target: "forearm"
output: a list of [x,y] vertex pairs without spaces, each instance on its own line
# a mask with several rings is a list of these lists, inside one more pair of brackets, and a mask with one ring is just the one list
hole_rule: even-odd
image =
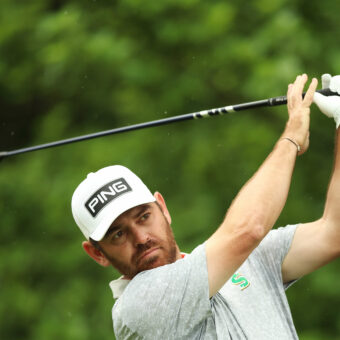
[[255,234],[251,234],[251,238],[255,235],[255,240],[264,236],[272,227],[281,213],[287,198],[297,153],[297,143],[299,147],[299,155],[308,149],[309,141],[309,125],[310,105],[318,82],[314,78],[304,98],[302,101],[301,95],[304,85],[307,79],[306,75],[302,76],[298,76],[294,83],[289,85],[287,94],[289,118],[282,136],[276,144],[274,149],[256,173],[246,184],[239,193],[228,211],[223,226],[229,230],[242,230],[248,232],[254,228]]
[[276,144],[273,150],[259,169],[253,176],[244,186],[236,197],[228,211],[224,222],[227,227],[238,225],[245,226],[248,228],[252,228],[251,224],[260,229],[260,233],[264,236],[273,226],[280,214],[285,204],[288,194],[295,162],[297,152],[296,145],[285,139],[280,139]]

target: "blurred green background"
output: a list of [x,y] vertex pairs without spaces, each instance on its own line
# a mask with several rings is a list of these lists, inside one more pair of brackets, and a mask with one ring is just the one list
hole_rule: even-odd
[[[340,74],[339,18],[340,2],[332,0],[288,0],[220,1],[176,0],[168,1],[108,0],[67,1],[51,0],[19,1],[2,0],[0,4],[0,99],[1,109],[0,140],[1,150],[8,150],[179,114],[282,95],[296,75],[304,72],[319,78],[323,73]],[[84,253],[81,247],[82,237],[71,216],[70,201],[74,189],[87,173],[112,164],[122,164],[134,170],[153,191],[158,190],[164,194],[173,218],[173,229],[182,251],[189,252],[211,234],[223,219],[225,211],[238,191],[266,157],[283,129],[287,115],[284,107],[251,110],[222,117],[182,123],[123,134],[4,159],[0,165],[0,339],[16,339],[113,339],[111,312],[113,301],[108,282],[119,275],[111,268],[101,268]],[[298,159],[288,202],[276,226],[310,221],[321,216],[333,159],[334,123],[312,108],[310,151]],[[301,280],[287,292],[298,333],[303,340],[340,339],[340,293],[338,260]]]

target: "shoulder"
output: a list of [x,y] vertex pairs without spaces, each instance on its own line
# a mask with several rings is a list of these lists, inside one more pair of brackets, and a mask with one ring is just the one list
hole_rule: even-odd
[[191,321],[189,317],[193,310],[197,309],[197,317],[193,318],[194,323],[200,323],[204,318],[204,316],[210,306],[205,254],[205,245],[201,245],[183,259],[179,260],[174,263],[143,272],[139,274],[129,283],[121,297],[117,300],[113,308],[112,313],[114,328],[116,334],[120,334],[129,330],[130,333],[142,336],[150,335],[154,338],[161,338],[166,334],[170,334],[174,329],[179,330],[188,322]]
[[[140,273],[131,280],[125,289],[124,292],[117,302],[122,306],[120,312],[122,309],[129,311],[132,309],[143,309],[146,305],[149,307],[160,308],[159,305],[164,299],[164,295],[173,300],[180,295],[183,289],[188,286],[192,286],[191,282],[196,282],[195,277],[204,281],[206,263],[205,248],[204,243],[196,248],[192,253],[177,261],[154,269],[145,271]],[[202,274],[197,275],[198,271]]]

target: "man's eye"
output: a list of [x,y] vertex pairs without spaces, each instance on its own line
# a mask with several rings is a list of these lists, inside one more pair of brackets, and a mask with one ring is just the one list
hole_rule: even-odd
[[147,220],[149,218],[150,214],[151,213],[145,213],[145,214],[141,216],[140,220],[143,221]]
[[118,239],[122,237],[123,235],[123,231],[119,230],[121,231],[116,232],[113,236],[113,239]]

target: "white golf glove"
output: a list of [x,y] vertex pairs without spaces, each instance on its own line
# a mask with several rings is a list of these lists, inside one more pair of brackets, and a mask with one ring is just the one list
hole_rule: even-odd
[[[321,94],[316,92],[314,95],[313,102],[319,107],[320,111],[326,115],[326,116],[334,118],[337,129],[340,124],[340,96],[325,96]],[[340,75],[335,76],[333,77],[329,74],[323,74],[321,78],[322,80],[322,89],[329,88],[333,92],[340,94]]]

